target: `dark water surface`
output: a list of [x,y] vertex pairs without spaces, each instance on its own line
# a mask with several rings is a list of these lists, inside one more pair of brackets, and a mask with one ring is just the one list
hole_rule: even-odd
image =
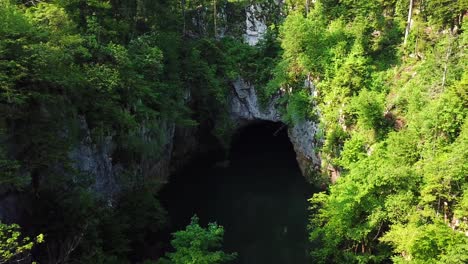
[[173,231],[184,228],[190,221],[192,215],[197,214],[202,224],[215,221],[225,228],[224,250],[228,252],[238,252],[238,257],[235,263],[244,264],[298,264],[307,263],[307,200],[312,194],[312,187],[306,183],[299,170],[293,148],[288,138],[286,128],[275,134],[281,124],[273,123],[258,123],[245,128],[234,137],[227,168],[213,162],[218,158],[212,155],[198,160],[181,173],[172,176],[171,181],[161,193],[162,202],[168,209]]

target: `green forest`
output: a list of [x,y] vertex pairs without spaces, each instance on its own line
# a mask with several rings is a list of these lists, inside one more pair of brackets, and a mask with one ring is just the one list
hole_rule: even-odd
[[[238,253],[223,250],[223,236],[231,230],[215,223],[204,224],[195,216],[187,221],[187,227],[172,234],[170,244],[165,243],[163,231],[170,223],[167,211],[158,198],[164,183],[157,175],[142,173],[141,163],[161,159],[165,150],[167,124],[185,128],[201,127],[228,150],[234,130],[230,120],[228,99],[233,80],[240,76],[254,85],[263,107],[275,96],[282,94],[279,103],[282,122],[290,127],[307,120],[319,123],[319,132],[314,136],[322,143],[314,150],[321,156],[321,170],[307,172],[313,184],[324,188],[309,199],[308,239],[310,263],[468,263],[468,83],[467,58],[468,33],[464,31],[463,20],[468,14],[468,0],[317,0],[313,1],[219,0],[0,0],[0,199],[15,193],[24,220],[17,223],[0,222],[0,263],[204,264],[235,263]],[[119,188],[111,202],[92,189],[93,177],[76,169],[69,154],[83,136],[82,119],[87,123],[90,141],[98,144],[113,138],[112,162],[122,164]],[[247,45],[244,39],[247,7],[258,4],[268,27],[262,40],[254,46]]]

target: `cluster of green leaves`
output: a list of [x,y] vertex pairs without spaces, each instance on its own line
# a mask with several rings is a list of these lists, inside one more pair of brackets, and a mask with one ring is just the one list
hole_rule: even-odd
[[241,25],[245,18],[243,11],[250,0],[186,0],[180,2],[183,19],[183,33],[187,35],[207,37],[208,36],[218,38],[226,34],[232,36],[236,36],[240,37],[243,33],[243,27]]
[[33,241],[31,238],[22,236],[20,228],[17,224],[13,224],[9,225],[0,222],[0,263],[7,263],[11,261],[22,261],[26,259],[30,250],[32,249],[34,245],[39,244],[44,242],[44,235],[40,234]]
[[[275,77],[271,82],[271,86],[283,89],[291,104],[295,104],[296,94],[307,96],[312,103],[306,104],[301,107],[288,107],[287,116],[299,116],[310,119],[315,116],[312,106],[319,105],[322,118],[322,123],[327,131],[325,141],[326,152],[332,157],[336,156],[337,152],[336,146],[342,145],[344,132],[349,127],[357,125],[364,128],[369,127],[385,129],[385,124],[379,111],[383,108],[383,98],[378,94],[385,88],[377,82],[375,73],[395,62],[395,49],[399,36],[395,32],[399,29],[394,26],[393,20],[383,16],[384,11],[389,12],[388,8],[381,3],[377,2],[357,8],[341,9],[334,5],[329,1],[318,1],[309,7],[309,11],[306,16],[303,9],[299,8],[290,12],[280,30],[281,45],[283,49],[282,59],[275,70]],[[306,80],[315,84],[315,86],[303,85]],[[361,91],[365,91],[362,95],[358,96]],[[316,92],[320,96],[313,96]],[[368,99],[368,103],[363,102]]]
[[[274,83],[287,92],[287,116],[307,118],[310,107],[316,105],[320,112],[320,120],[324,136],[322,154],[324,168],[331,166],[339,169],[342,177],[325,192],[314,195],[312,199],[311,239],[320,245],[311,252],[316,263],[378,263],[390,261],[397,263],[465,263],[468,257],[466,232],[468,215],[466,208],[467,172],[467,104],[466,57],[464,53],[468,38],[462,26],[462,15],[468,7],[465,1],[413,1],[412,24],[406,45],[402,43],[408,14],[409,1],[334,1],[322,0],[310,5],[308,12],[297,3],[280,29],[281,44],[284,51],[276,70]],[[308,79],[315,83],[316,97],[303,83]],[[299,104],[295,101],[299,98],[308,97],[308,103]]]
[[178,231],[173,234],[173,238],[171,244],[176,251],[172,253],[167,253],[167,259],[162,259],[157,263],[164,264],[214,264],[225,263],[235,259],[237,254],[233,253],[226,253],[220,250],[224,233],[223,227],[218,225],[215,223],[209,223],[207,229],[200,226],[198,217],[193,216],[190,223],[185,230]]

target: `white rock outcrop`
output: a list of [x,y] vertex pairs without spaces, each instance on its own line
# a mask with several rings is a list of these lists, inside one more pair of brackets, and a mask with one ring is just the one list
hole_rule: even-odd
[[230,115],[233,121],[252,120],[263,120],[277,122],[281,121],[281,116],[277,109],[277,98],[272,99],[265,108],[261,109],[259,100],[255,90],[253,86],[246,82],[241,78],[237,78],[233,83],[233,88],[232,93],[230,97],[229,103],[230,107]]
[[257,44],[263,37],[267,30],[266,19],[265,17],[261,15],[262,8],[259,4],[254,4],[247,7],[246,12],[246,25],[245,40],[249,45],[253,46]]

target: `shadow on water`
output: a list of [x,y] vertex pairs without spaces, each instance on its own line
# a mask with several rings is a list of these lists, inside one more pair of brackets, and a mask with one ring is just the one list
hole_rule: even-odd
[[302,176],[298,167],[292,145],[288,138],[286,129],[278,130],[283,124],[268,122],[261,122],[245,127],[234,136],[229,157],[229,164],[216,162],[216,156],[200,157],[182,172],[172,176],[171,181],[164,189],[161,194],[162,201],[168,209],[173,231],[184,228],[189,222],[192,215],[196,214],[200,217],[201,223],[216,222],[225,228],[224,250],[228,252],[238,252],[238,257],[235,263],[244,264],[282,264],[291,263],[298,264],[307,263],[307,234],[308,204],[306,200],[312,195],[312,188]]

